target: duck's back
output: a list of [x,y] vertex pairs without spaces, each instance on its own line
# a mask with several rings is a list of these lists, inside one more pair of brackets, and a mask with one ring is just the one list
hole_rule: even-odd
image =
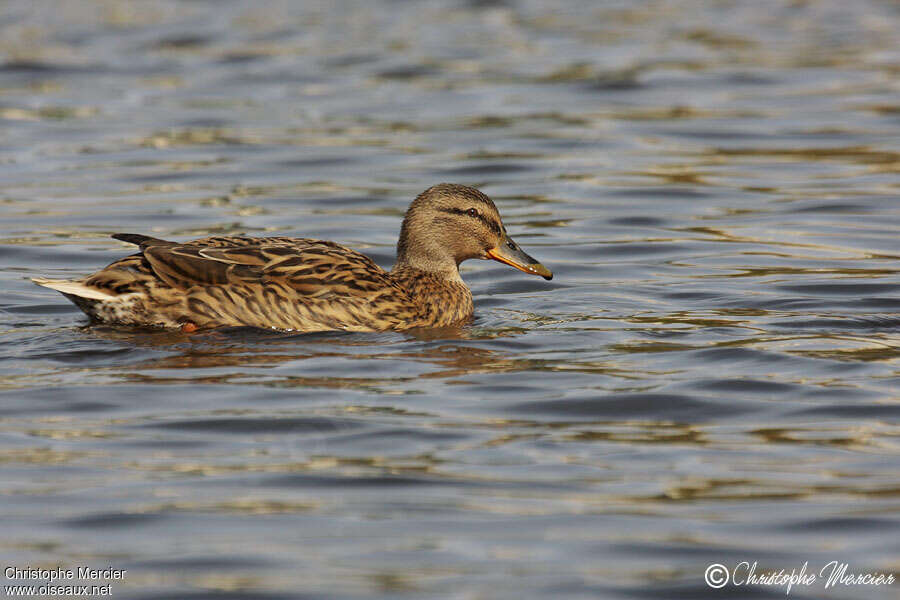
[[304,331],[342,330],[367,331],[403,328],[420,320],[418,304],[390,275],[364,255],[332,242],[298,238],[211,237],[184,243],[169,242],[135,234],[116,234],[116,238],[139,245],[142,252],[119,260],[85,279],[69,282],[41,282],[64,293],[90,315],[99,320],[134,325],[178,326],[188,323],[193,327],[244,326]]

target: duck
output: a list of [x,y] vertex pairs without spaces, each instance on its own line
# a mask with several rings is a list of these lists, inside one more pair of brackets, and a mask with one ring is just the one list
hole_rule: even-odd
[[471,291],[460,276],[459,265],[469,259],[493,260],[551,281],[553,272],[525,252],[507,233],[496,205],[485,193],[466,185],[443,183],[428,188],[412,201],[401,224],[395,267],[386,272],[365,255],[334,242],[304,238],[276,237],[216,236],[180,243],[132,233],[115,233],[112,238],[138,246],[138,252],[115,261],[99,271],[79,279],[32,278],[33,283],[61,292],[95,322],[114,325],[178,329],[187,332],[225,327],[247,327],[299,332],[341,331],[366,332],[453,326],[471,320],[474,307]]

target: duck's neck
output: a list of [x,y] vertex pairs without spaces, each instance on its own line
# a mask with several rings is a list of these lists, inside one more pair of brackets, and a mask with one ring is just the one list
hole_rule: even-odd
[[460,281],[458,270],[459,261],[452,250],[453,240],[448,238],[447,232],[440,229],[435,229],[433,225],[422,212],[411,207],[403,221],[397,245],[397,262],[393,270],[415,269],[424,272],[437,274],[447,279]]
[[424,270],[399,261],[390,274],[392,279],[409,294],[419,307],[422,326],[438,327],[451,325],[467,319],[473,314],[473,302],[471,292],[461,278],[455,264],[452,271],[443,270],[439,271]]
[[391,272],[393,274],[413,273],[420,274],[428,274],[428,276],[448,282],[463,283],[459,273],[458,267],[453,260],[410,260],[406,257],[399,255],[397,261]]

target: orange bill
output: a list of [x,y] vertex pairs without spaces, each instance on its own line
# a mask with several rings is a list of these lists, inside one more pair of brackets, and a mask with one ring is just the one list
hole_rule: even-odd
[[545,280],[551,280],[553,276],[552,272],[535,259],[523,251],[512,239],[507,237],[499,246],[487,251],[488,256],[494,260],[511,266],[529,274],[542,276]]

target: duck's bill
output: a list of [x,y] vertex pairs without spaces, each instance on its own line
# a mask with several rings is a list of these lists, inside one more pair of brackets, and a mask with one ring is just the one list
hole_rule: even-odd
[[553,276],[552,272],[532,257],[520,249],[518,245],[508,237],[505,242],[496,248],[487,251],[488,256],[494,260],[511,266],[529,274],[541,276],[547,280],[551,280]]

